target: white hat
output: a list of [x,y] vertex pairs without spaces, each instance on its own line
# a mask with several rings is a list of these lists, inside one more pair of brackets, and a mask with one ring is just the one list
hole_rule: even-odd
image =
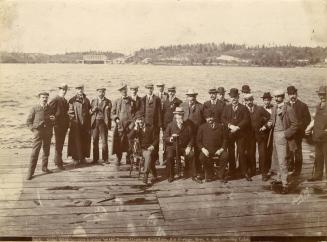
[[273,91],[273,96],[281,96],[285,95],[285,93],[282,89],[278,89]]
[[243,98],[244,96],[244,99],[248,100],[253,99],[253,94],[249,93],[245,93],[247,94],[244,94]]
[[186,94],[187,95],[197,95],[198,93],[194,91],[196,90],[192,89],[189,89]]

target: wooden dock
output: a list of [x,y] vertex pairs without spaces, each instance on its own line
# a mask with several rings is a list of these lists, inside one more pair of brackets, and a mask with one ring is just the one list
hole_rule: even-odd
[[294,184],[290,194],[282,195],[271,190],[270,182],[261,182],[261,176],[256,176],[252,182],[241,180],[230,181],[226,184],[217,181],[209,183],[198,184],[189,179],[175,181],[169,184],[165,178],[163,167],[158,167],[161,180],[152,186],[145,186],[135,173],[130,178],[127,165],[123,165],[119,167],[112,165],[89,165],[79,168],[74,168],[70,163],[63,172],[55,168],[51,157],[48,168],[53,169],[54,173],[45,175],[40,171],[40,159],[36,172],[36,176],[30,181],[24,181],[31,149],[9,150],[0,150],[0,162],[0,236],[64,237],[81,236],[223,236],[327,236],[327,190],[326,181],[309,183],[304,180],[311,176],[313,162],[309,155],[313,148],[306,145],[304,149],[304,168],[298,184]]

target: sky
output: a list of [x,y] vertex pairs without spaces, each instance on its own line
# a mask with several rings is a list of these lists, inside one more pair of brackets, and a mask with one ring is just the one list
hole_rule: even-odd
[[141,48],[154,48],[164,45],[221,42],[244,44],[251,46],[259,44],[271,45],[275,44],[280,45],[292,44],[298,46],[327,46],[327,0],[177,0],[35,0],[0,0],[0,50],[6,51],[37,52],[53,54],[75,51],[98,50],[120,52],[126,54],[130,54]]

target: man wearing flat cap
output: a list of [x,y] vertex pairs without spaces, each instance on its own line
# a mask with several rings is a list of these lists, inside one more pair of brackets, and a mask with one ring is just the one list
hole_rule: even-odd
[[58,95],[55,96],[49,103],[49,105],[53,112],[55,117],[54,133],[55,135],[55,149],[54,162],[57,167],[61,170],[64,170],[63,164],[62,153],[66,135],[68,130],[69,124],[68,108],[69,108],[68,102],[65,96],[67,92],[68,88],[68,84],[63,84],[58,87]]
[[292,175],[296,177],[300,175],[302,168],[303,159],[302,152],[302,141],[305,135],[305,130],[311,121],[311,116],[307,105],[298,98],[298,94],[297,89],[293,86],[288,86],[287,88],[287,92],[289,100],[287,103],[287,105],[291,106],[294,110],[296,117],[298,121],[298,128],[297,132],[295,136],[295,140],[297,145],[297,150],[293,152],[289,152],[288,155],[289,167],[290,171],[293,171]]
[[111,113],[111,117],[115,124],[113,135],[112,148],[112,154],[116,154],[117,158],[116,165],[120,165],[123,153],[127,151],[126,160],[126,164],[130,164],[130,156],[131,152],[129,147],[129,143],[127,135],[129,131],[128,127],[133,120],[135,113],[135,104],[133,100],[127,94],[127,85],[122,84],[118,89],[120,93],[121,97],[115,100],[112,107]]
[[55,117],[52,111],[47,102],[48,102],[49,92],[41,92],[38,94],[39,100],[39,104],[33,106],[29,114],[26,122],[27,126],[33,133],[33,138],[32,153],[30,158],[30,162],[26,179],[29,180],[33,177],[37,163],[39,154],[41,147],[43,148],[42,163],[42,171],[46,173],[52,173],[48,168],[48,159],[50,151],[50,147],[52,134],[53,124]]
[[217,90],[217,99],[223,103],[224,105],[224,106],[228,104],[229,102],[225,97],[225,93],[226,91],[224,87],[218,87]]
[[98,96],[91,101],[91,125],[93,141],[93,163],[98,163],[99,157],[99,139],[101,136],[102,148],[102,159],[105,163],[109,163],[108,139],[108,130],[111,130],[111,113],[112,105],[111,100],[105,97],[106,88],[97,88]]
[[256,173],[256,147],[258,144],[259,162],[259,167],[263,182],[269,179],[268,174],[270,167],[268,167],[267,162],[266,156],[268,131],[269,131],[267,124],[270,118],[270,114],[262,107],[254,104],[254,99],[252,94],[245,94],[244,96],[245,104],[249,111],[251,124],[248,130],[247,140],[246,145],[246,150],[247,164],[249,164],[250,175],[255,177]]
[[321,86],[317,92],[320,99],[320,103],[316,107],[316,111],[312,128],[311,124],[306,131],[307,134],[310,134],[313,129],[312,138],[315,145],[315,154],[314,169],[313,176],[308,181],[321,181],[323,177],[325,167],[325,175],[327,179],[327,102],[326,104],[327,96],[327,86]]
[[231,88],[229,94],[231,99],[231,103],[225,106],[223,113],[221,118],[223,123],[228,127],[229,131],[229,140],[228,144],[229,160],[229,177],[236,177],[236,171],[235,148],[235,144],[237,145],[237,149],[239,165],[239,169],[241,173],[241,177],[245,177],[247,181],[252,181],[250,172],[248,171],[249,165],[247,161],[245,153],[246,149],[246,136],[248,132],[250,125],[250,117],[248,109],[243,105],[239,103],[239,93],[237,88]]
[[164,103],[168,98],[168,93],[164,91],[165,87],[165,84],[162,82],[160,82],[156,84],[157,90],[157,91],[156,95],[160,98],[162,106],[162,108]]
[[275,90],[273,94],[275,96],[275,100],[276,104],[273,109],[270,119],[267,125],[270,127],[270,133],[268,142],[273,142],[273,151],[277,160],[278,165],[279,169],[277,175],[277,179],[273,183],[278,183],[282,185],[282,194],[288,193],[288,173],[287,150],[294,151],[297,149],[296,143],[294,137],[298,129],[298,122],[294,110],[288,105],[284,102],[285,94],[283,90]]
[[90,157],[91,139],[91,118],[90,113],[91,109],[91,105],[89,100],[86,96],[84,92],[84,85],[79,85],[75,87],[76,91],[76,95],[72,97],[69,101],[69,108],[68,113],[70,120],[70,128],[68,142],[68,156],[72,157],[74,161],[74,165],[77,166],[87,161],[84,159]]
[[221,122],[221,115],[223,111],[225,104],[225,103],[217,99],[217,89],[215,88],[210,88],[208,92],[210,96],[210,100],[205,102],[204,101],[203,108],[204,110],[208,109],[212,110],[215,116],[215,121],[219,123]]
[[143,111],[143,107],[142,98],[138,95],[138,91],[139,87],[135,85],[133,85],[129,87],[131,94],[130,96],[134,103],[135,111],[134,109],[135,114],[137,112],[141,112]]
[[[203,114],[203,105],[199,102],[196,100],[198,93],[193,89],[189,89],[186,94],[187,97],[187,101],[182,103],[181,106],[184,111],[184,121],[190,121],[193,126],[194,137],[195,136],[196,138],[198,128],[199,128],[201,124],[205,122]],[[203,170],[201,165],[198,159],[199,157],[200,152],[196,144],[195,143],[194,154],[194,159],[196,170],[197,175],[195,179],[200,180],[203,178]]]

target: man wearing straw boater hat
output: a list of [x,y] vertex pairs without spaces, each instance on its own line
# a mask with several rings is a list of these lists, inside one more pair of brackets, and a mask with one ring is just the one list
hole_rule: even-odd
[[43,148],[42,163],[42,171],[46,173],[53,173],[48,168],[48,159],[50,151],[51,138],[52,136],[53,122],[55,118],[52,111],[47,102],[48,102],[49,92],[41,92],[38,94],[39,100],[39,104],[33,106],[29,114],[26,122],[27,126],[33,133],[33,138],[32,153],[30,158],[30,162],[26,179],[31,180],[35,170],[37,163],[39,154],[41,147]]
[[65,97],[66,94],[68,89],[68,85],[67,84],[63,84],[58,87],[58,95],[52,99],[49,103],[49,105],[53,112],[55,117],[54,133],[55,135],[55,147],[54,162],[57,167],[61,170],[64,170],[62,156],[63,144],[64,146],[65,139],[69,125],[69,121],[68,110],[69,107],[68,102]]
[[299,176],[302,170],[303,157],[302,154],[302,141],[305,135],[305,130],[311,121],[311,116],[307,105],[300,100],[299,101],[297,89],[293,86],[287,87],[287,92],[289,99],[287,105],[291,106],[294,110],[296,117],[298,121],[298,128],[297,132],[295,136],[295,140],[297,145],[297,149],[293,152],[288,152],[289,170],[294,172],[291,174],[295,177]]
[[68,142],[68,156],[71,156],[73,158],[75,167],[81,164],[86,162],[85,158],[90,156],[91,138],[91,118],[90,114],[91,108],[90,102],[84,93],[84,85],[78,85],[75,87],[76,91],[76,95],[69,100],[69,108],[68,112],[70,120],[70,128]]
[[313,126],[312,128],[311,124],[306,131],[307,134],[310,134],[313,129],[312,138],[315,144],[315,154],[314,171],[312,177],[308,181],[317,181],[322,180],[323,176],[324,168],[325,165],[325,174],[327,178],[327,102],[326,104],[327,96],[327,86],[321,86],[317,92],[321,102],[317,105],[316,110],[314,121],[312,122]]
[[112,141],[112,154],[116,154],[117,158],[116,165],[120,165],[123,153],[127,151],[126,160],[126,164],[130,164],[130,156],[131,152],[129,148],[129,144],[127,135],[128,133],[128,127],[133,120],[135,113],[135,104],[131,98],[127,94],[127,85],[121,84],[118,89],[121,95],[121,97],[115,100],[112,107],[111,113],[111,117],[115,124]]
[[105,163],[109,164],[108,140],[108,130],[111,130],[111,114],[112,104],[109,99],[105,97],[106,88],[102,87],[101,88],[97,88],[98,96],[91,101],[91,125],[93,141],[93,163],[98,163],[99,157],[99,139],[101,136],[102,148],[102,159]]
[[[187,98],[187,101],[182,103],[181,106],[183,108],[184,112],[184,121],[190,121],[193,125],[193,129],[194,135],[196,138],[197,131],[200,125],[205,122],[203,114],[203,105],[199,102],[196,100],[198,93],[193,89],[189,89],[186,94]],[[195,179],[200,180],[203,178],[203,171],[202,166],[199,161],[198,159],[200,152],[198,148],[195,143],[194,152],[194,159],[196,170],[197,175]]]
[[229,94],[231,99],[231,103],[227,105],[224,109],[222,116],[222,122],[228,127],[229,131],[229,142],[228,146],[229,158],[229,177],[236,177],[236,171],[235,148],[235,143],[237,146],[237,153],[239,164],[239,168],[241,175],[241,177],[245,177],[247,181],[252,181],[251,176],[248,169],[249,167],[246,157],[245,153],[246,149],[246,137],[250,124],[250,117],[248,109],[243,105],[239,103],[239,93],[237,88],[231,88]]
[[[179,161],[182,154],[185,158],[185,169],[187,170],[191,169],[191,175],[193,179],[196,179],[196,173],[194,161],[194,151],[193,153],[194,145],[194,141],[195,137],[192,124],[189,120],[185,121],[183,117],[184,113],[183,108],[177,106],[176,109],[173,113],[174,117],[173,121],[169,123],[165,131],[164,135],[164,139],[166,146],[167,170],[168,182],[173,182],[174,178],[175,157]],[[184,179],[187,176],[186,171],[184,171]],[[180,164],[176,164],[177,166]]]
[[225,105],[225,103],[217,99],[217,94],[218,92],[216,88],[210,88],[208,92],[210,96],[210,100],[205,102],[204,101],[203,108],[204,110],[208,109],[212,110],[215,116],[215,121],[220,123],[221,121],[221,115]]

